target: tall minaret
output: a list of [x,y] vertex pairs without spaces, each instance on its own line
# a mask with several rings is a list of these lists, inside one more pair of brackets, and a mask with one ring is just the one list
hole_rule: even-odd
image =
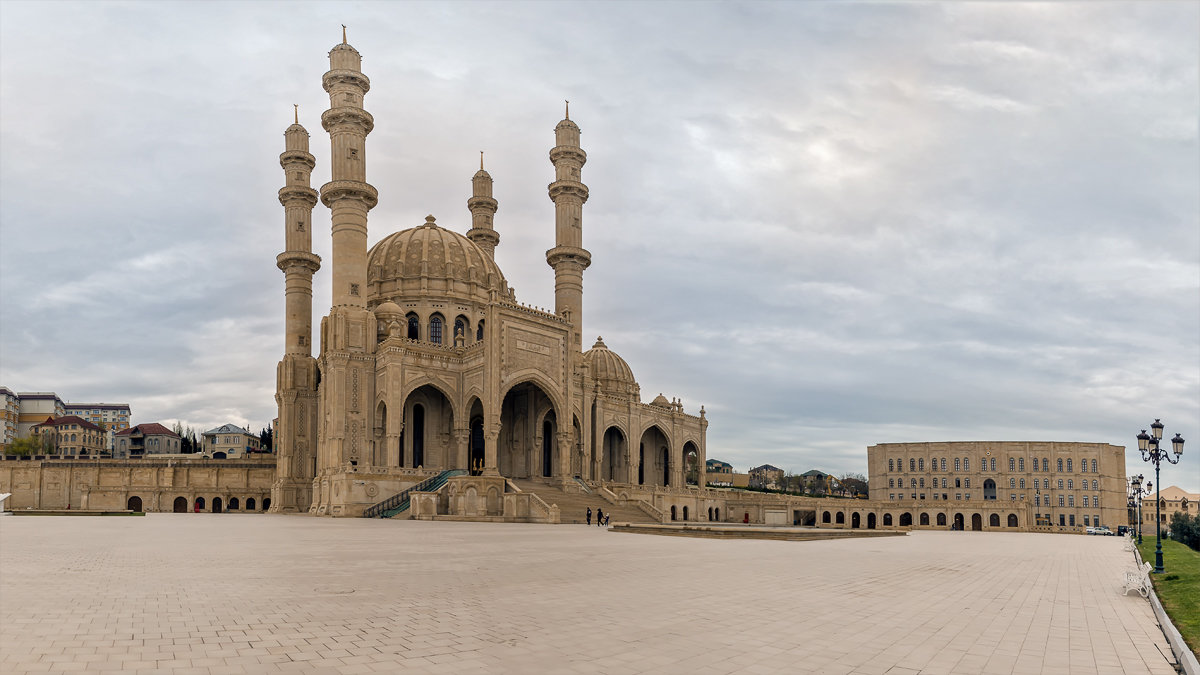
[[548,186],[549,196],[555,204],[556,218],[556,246],[546,253],[547,263],[555,270],[555,313],[566,316],[572,325],[572,345],[576,351],[581,351],[583,272],[591,263],[590,253],[582,247],[582,207],[588,197],[588,187],[581,182],[581,169],[586,161],[586,154],[579,146],[580,129],[569,118],[569,106],[565,118],[555,127],[556,145],[550,152],[550,159],[555,168],[555,181]]
[[309,134],[298,122],[298,108],[295,121],[285,132],[285,150],[279,157],[285,176],[285,185],[277,195],[285,211],[285,251],[277,256],[277,265],[285,273],[285,353],[277,368],[276,398],[278,411],[275,446],[277,455],[277,476],[272,488],[272,512],[301,512],[310,508],[317,425],[317,405],[316,362],[311,356],[312,334],[312,276],[320,267],[320,258],[312,252],[312,212],[319,196],[310,185],[315,159],[309,152]]
[[494,258],[494,249],[498,244],[500,237],[493,227],[494,215],[498,208],[498,203],[493,197],[493,180],[483,167],[483,153],[480,152],[480,169],[473,177],[472,181],[473,195],[468,201],[468,207],[472,215],[472,229],[467,232],[466,236],[490,257]]
[[330,108],[322,116],[322,125],[331,137],[331,181],[321,187],[321,201],[332,211],[333,307],[348,306],[366,307],[367,213],[377,202],[377,190],[366,182],[366,137],[373,128],[373,117],[363,109],[363,99],[370,87],[369,79],[361,72],[361,54],[346,42],[344,28],[342,41],[329,52],[330,69],[323,77],[323,86],[330,96]]

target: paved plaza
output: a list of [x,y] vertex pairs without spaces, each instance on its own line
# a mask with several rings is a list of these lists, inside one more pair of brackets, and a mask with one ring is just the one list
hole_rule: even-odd
[[869,674],[1000,673],[1171,673],[1168,647],[1145,598],[1121,593],[1122,571],[1134,564],[1118,538],[1018,533],[914,532],[905,537],[803,542],[699,539],[611,533],[596,527],[333,519],[245,514],[151,514],[144,517],[0,517],[0,673],[88,672],[197,674],[298,672],[313,673],[858,673]]

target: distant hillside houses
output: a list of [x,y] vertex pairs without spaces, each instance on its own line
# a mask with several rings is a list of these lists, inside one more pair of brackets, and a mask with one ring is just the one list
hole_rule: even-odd
[[261,451],[261,443],[259,437],[243,427],[232,424],[226,424],[202,433],[201,451],[204,456],[216,459],[235,458],[241,458],[252,453],[257,453]]

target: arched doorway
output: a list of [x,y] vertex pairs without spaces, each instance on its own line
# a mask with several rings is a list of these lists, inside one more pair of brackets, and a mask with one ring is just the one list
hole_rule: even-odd
[[262,509],[263,511],[267,511],[269,509],[271,500],[269,499],[271,498],[264,498],[263,501],[262,505]]
[[682,465],[684,470],[685,485],[698,485],[699,479],[699,455],[697,446],[693,442],[689,441],[684,444],[683,449]]
[[246,503],[246,510],[253,512],[256,508],[256,499],[252,498],[247,498]]
[[672,505],[670,508],[670,517],[672,521],[678,520],[677,519],[676,506]]
[[714,518],[716,521],[720,521],[720,512],[719,507],[715,507],[717,508],[714,508]]
[[989,515],[989,527],[1000,527],[1000,516],[994,513]]
[[1014,514],[1009,514],[1007,519],[1008,527],[1010,528],[1014,528],[1018,527],[1018,517]]
[[212,456],[213,459],[226,459],[227,457],[226,453],[218,451],[219,452],[214,452]]
[[831,515],[829,511],[824,511],[822,514],[822,518],[821,522],[827,524],[831,522]]
[[892,514],[886,512],[883,517],[883,527],[889,527],[893,525],[893,521]]
[[605,430],[602,441],[601,474],[600,479],[608,481],[625,481],[627,477],[624,472],[625,464],[626,444],[625,435],[616,427],[610,427]]
[[[483,422],[483,417],[481,415],[473,417],[470,423],[469,450],[468,466],[473,475],[480,475],[485,465],[485,444]],[[475,403],[481,408],[480,403]]]
[[689,520],[689,511],[688,506],[684,505],[682,508],[682,511],[683,519],[685,522]]
[[912,515],[910,512],[906,512],[901,514],[899,520],[899,525],[903,527],[912,525]]
[[876,529],[876,513],[869,513],[867,516],[867,529]]
[[942,513],[938,513],[936,519],[937,526],[942,527],[946,527],[946,514]]
[[240,510],[240,503],[238,498],[234,497],[229,500],[228,509],[226,509],[232,511],[235,510]]
[[983,487],[985,500],[996,500],[996,483],[991,478],[984,480]]
[[559,476],[557,436],[558,425],[554,402],[544,390],[532,382],[522,382],[511,387],[504,396],[501,408],[501,427],[497,451],[498,471],[505,476],[515,478],[530,478],[536,476]]
[[222,500],[218,497],[214,497],[212,501],[212,513],[222,513],[223,510],[222,505]]
[[851,518],[851,529],[859,529],[861,526],[861,515],[857,512],[853,512]]
[[845,524],[845,516],[844,512],[839,511],[836,515],[835,520],[835,524]]
[[976,513],[973,514],[971,519],[973,531],[982,531],[982,518],[980,514]]
[[664,431],[657,426],[652,426],[643,432],[640,443],[642,466],[639,470],[639,477],[644,485],[665,486],[670,486],[670,453],[669,442]]
[[437,387],[427,384],[419,387],[408,394],[402,406],[404,429],[400,436],[400,447],[398,451],[398,462],[400,466],[410,468],[437,469],[460,468],[456,466],[460,458],[455,456],[454,423],[453,408],[447,396]]
[[921,526],[928,526],[930,522],[929,519],[929,515],[926,513],[921,513],[920,515],[919,522]]
[[205,510],[206,506],[206,500],[202,497],[196,497],[194,504],[194,508],[197,512]]
[[964,516],[960,513],[955,513],[954,516],[954,521],[953,528],[959,531],[965,530],[964,520]]
[[709,521],[713,521],[713,511],[712,507],[708,507],[707,513],[707,517]]
[[127,501],[127,509],[134,512],[142,512],[143,508],[141,497],[135,496],[130,496]]
[[187,513],[187,500],[184,496],[180,496],[175,498],[173,502],[173,513]]

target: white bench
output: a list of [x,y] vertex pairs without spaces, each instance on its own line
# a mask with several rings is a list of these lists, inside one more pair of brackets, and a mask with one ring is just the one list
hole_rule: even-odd
[[1153,568],[1151,564],[1146,561],[1139,569],[1126,571],[1124,581],[1124,594],[1128,594],[1130,591],[1135,590],[1144,597],[1148,597],[1152,588],[1149,574]]
[[1128,552],[1133,552],[1136,548],[1135,537],[1131,534],[1126,537],[1124,544],[1124,550]]

